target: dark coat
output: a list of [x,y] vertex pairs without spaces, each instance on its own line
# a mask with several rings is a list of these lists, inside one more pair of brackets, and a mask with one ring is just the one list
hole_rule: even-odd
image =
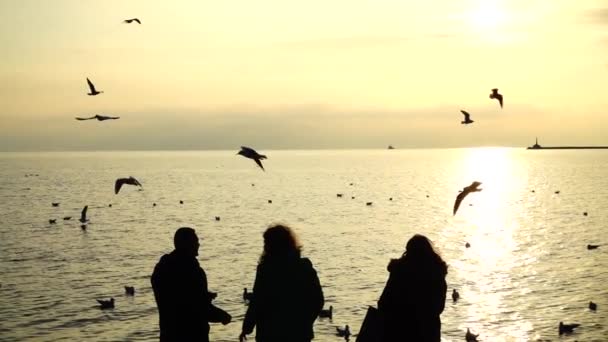
[[378,303],[378,308],[383,321],[383,342],[403,342],[407,341],[426,342],[439,342],[441,338],[441,326],[440,315],[444,309],[447,289],[445,278],[447,271],[445,264],[422,264],[414,260],[403,258],[391,260],[388,266],[390,274],[388,281]]
[[195,257],[183,255],[174,250],[169,254],[163,255],[154,270],[151,281],[159,312],[160,342],[189,341],[208,341],[209,326],[208,322],[219,322],[225,318],[227,313],[211,304],[211,299],[209,295],[206,275]]
[[309,341],[314,338],[313,324],[324,305],[324,297],[317,274],[309,259],[305,258],[294,257],[289,259],[273,260],[267,260],[258,265],[253,292],[253,297],[249,305],[243,324],[243,331],[249,335],[256,326],[256,342],[292,342]]

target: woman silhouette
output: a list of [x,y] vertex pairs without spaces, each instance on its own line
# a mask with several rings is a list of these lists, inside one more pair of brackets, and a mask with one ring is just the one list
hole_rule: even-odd
[[264,239],[264,249],[258,264],[252,297],[244,320],[239,340],[243,342],[256,326],[256,342],[309,342],[314,338],[313,324],[324,304],[324,298],[317,274],[309,259],[301,257],[301,247],[294,233],[289,227],[282,225],[276,225],[267,229],[263,235]]
[[447,266],[440,256],[434,249],[430,240],[424,236],[416,234],[407,243],[406,250],[399,259],[393,259],[389,262],[388,269],[390,273],[388,281],[378,303],[378,309],[383,320],[383,326],[382,341],[388,342],[411,341],[440,342],[441,338],[441,326],[440,315],[444,308],[447,289],[445,278],[447,274]]

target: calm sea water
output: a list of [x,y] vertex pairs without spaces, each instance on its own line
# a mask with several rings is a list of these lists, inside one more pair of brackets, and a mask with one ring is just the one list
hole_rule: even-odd
[[[212,341],[237,341],[246,307],[241,296],[243,287],[252,287],[262,243],[261,233],[270,223],[281,222],[294,226],[304,246],[303,254],[311,259],[318,272],[328,305],[334,305],[334,321],[320,319],[315,323],[316,341],[339,341],[334,326],[348,324],[356,334],[369,304],[374,306],[387,279],[386,263],[402,253],[406,240],[415,232],[429,236],[449,264],[448,287],[460,291],[462,300],[453,304],[449,296],[443,316],[443,341],[462,341],[467,327],[479,334],[482,341],[608,341],[608,151],[528,151],[521,149],[466,149],[321,151],[264,151],[268,156],[264,173],[252,161],[235,155],[235,151],[189,152],[6,153],[0,155],[0,341],[152,341],[158,338],[158,316],[148,276],[161,255],[172,250],[172,235],[179,226],[194,226],[202,240],[199,260],[207,272],[210,289],[219,293],[215,304],[233,314],[233,323],[227,326],[211,325]],[[457,191],[475,180],[482,182],[483,191],[467,196],[455,217],[451,211]],[[114,179],[131,175],[143,182],[144,192],[126,185],[118,196],[113,193]],[[559,321],[581,323],[574,335],[558,338],[557,328]],[[81,231],[77,219],[83,206],[89,205],[90,223],[86,232]],[[99,310],[95,298],[116,298],[115,310]],[[125,284],[136,287],[135,297],[124,296]],[[598,304],[597,313],[586,308],[590,300]],[[588,252],[587,243],[606,245]],[[72,216],[72,221],[62,221],[63,216]],[[47,224],[54,217],[56,225]]]

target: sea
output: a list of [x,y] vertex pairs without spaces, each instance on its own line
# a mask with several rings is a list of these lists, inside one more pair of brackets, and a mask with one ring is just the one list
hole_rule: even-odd
[[[354,341],[369,306],[375,306],[388,277],[387,264],[402,254],[408,239],[416,233],[429,237],[448,265],[448,293],[442,320],[442,341],[463,341],[467,327],[483,341],[608,341],[608,150],[526,150],[522,148],[485,147],[453,149],[335,150],[266,150],[265,170],[233,151],[176,151],[0,153],[0,341],[158,341],[158,314],[149,278],[160,257],[173,249],[172,238],[177,227],[193,227],[202,241],[198,258],[208,276],[209,288],[219,294],[213,303],[233,315],[232,324],[211,324],[210,341],[237,341],[247,307],[242,297],[244,287],[251,289],[263,244],[262,233],[270,224],[283,223],[293,227],[303,246],[303,255],[311,260],[322,283],[326,307],[333,306],[333,319],[316,319],[315,341],[330,342],[344,340],[336,335],[336,326],[349,325]],[[477,180],[483,190],[467,195],[454,216],[453,205],[459,190]],[[114,195],[114,180],[130,176],[137,178],[144,187],[126,185]],[[581,324],[572,335],[558,336],[558,322]],[[95,299],[115,298],[115,309],[101,311]],[[83,232],[77,219],[86,204],[90,221]],[[135,286],[135,296],[126,296],[124,286]],[[462,297],[454,303],[450,295],[455,288]],[[590,300],[597,304],[597,312],[587,308]],[[601,245],[588,251],[587,244]]]

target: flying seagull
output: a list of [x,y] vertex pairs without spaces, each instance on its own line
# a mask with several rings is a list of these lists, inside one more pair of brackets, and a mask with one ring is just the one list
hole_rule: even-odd
[[475,181],[472,184],[464,188],[463,188],[462,192],[459,193],[455,201],[453,212],[453,215],[455,215],[462,201],[469,193],[474,192],[478,192],[482,190],[477,187],[482,183]]
[[474,122],[474,121],[470,119],[470,115],[467,111],[461,110],[461,113],[465,116],[464,121],[461,121],[461,124],[470,124]]
[[116,120],[120,118],[121,117],[115,117],[100,115],[94,115],[94,116],[86,118],[80,117],[76,117],[76,120],[82,121],[85,120],[90,120],[95,119],[99,121],[112,120]]
[[247,158],[253,159],[262,170],[265,171],[263,166],[261,162],[261,160],[267,159],[266,155],[261,155],[257,153],[254,149],[248,147],[242,146],[241,145],[241,149],[237,154],[241,155]]
[[86,95],[93,96],[97,95],[104,92],[102,91],[97,91],[95,88],[94,84],[87,78],[87,82],[90,89],[90,93],[86,93],[88,94]]
[[89,221],[86,216],[88,208],[88,205],[85,205],[81,213],[81,216],[79,220],[81,223],[85,223]]
[[134,21],[138,23],[139,24],[141,24],[141,21],[137,18],[133,18],[131,19],[127,19],[122,22],[127,23],[129,24],[133,22]]
[[118,193],[123,185],[124,184],[134,185],[142,187],[141,183],[136,179],[134,177],[130,176],[129,178],[120,178],[116,180],[115,185],[115,194],[119,194]]
[[498,93],[498,89],[497,88],[493,88],[495,89],[492,89],[492,93],[489,96],[490,99],[496,99],[498,100],[501,107],[502,109],[503,105],[503,95]]

